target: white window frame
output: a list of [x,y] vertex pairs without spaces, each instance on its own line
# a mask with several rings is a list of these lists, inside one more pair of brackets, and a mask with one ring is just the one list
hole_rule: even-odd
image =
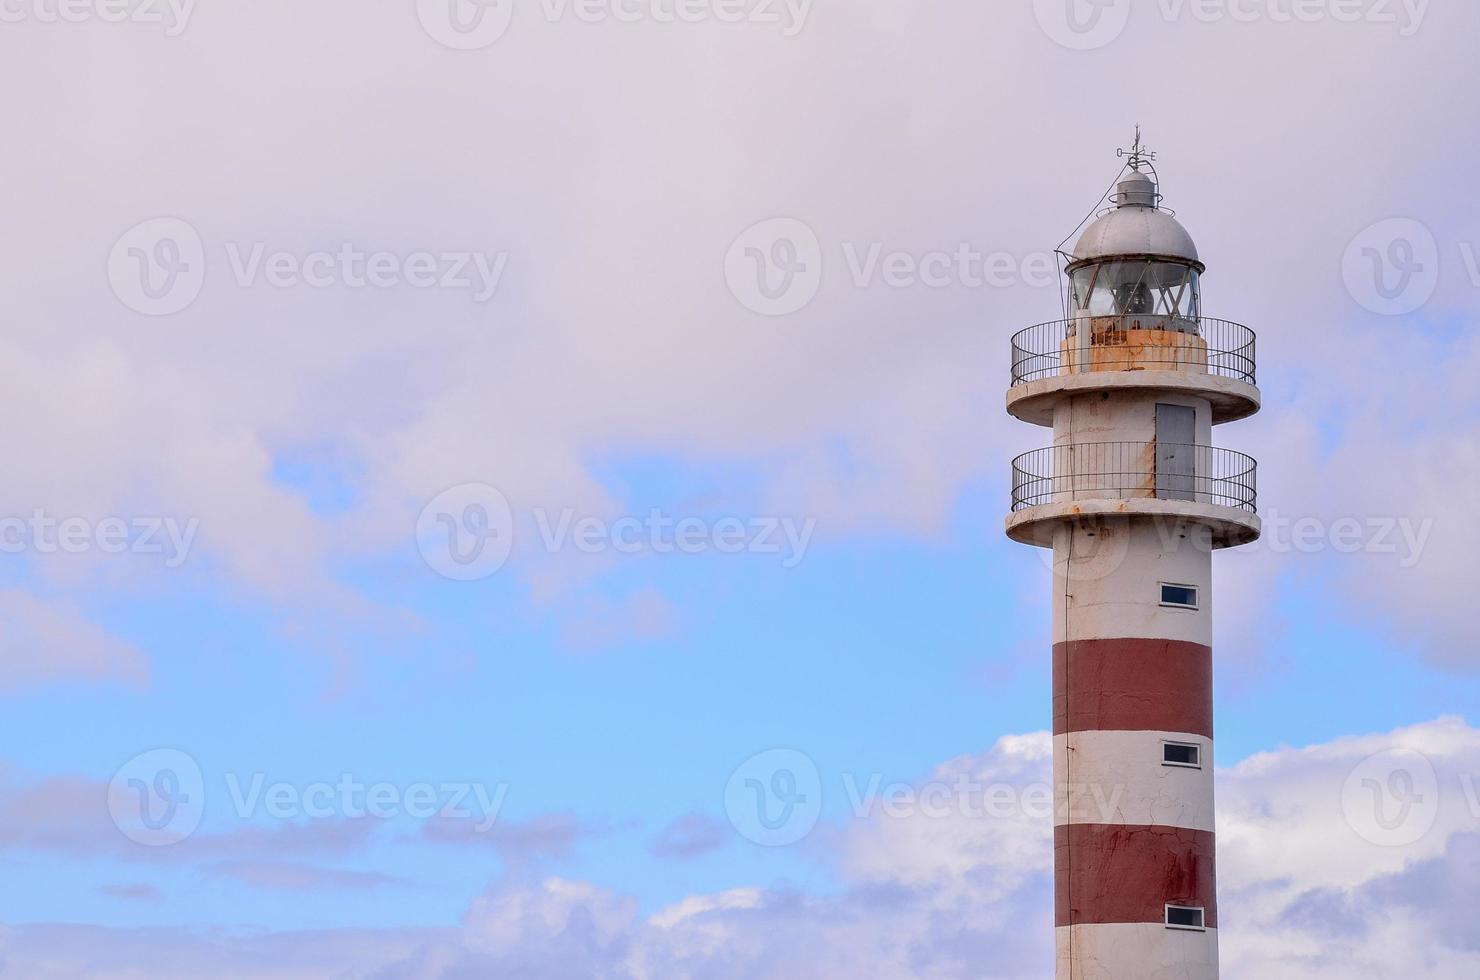
[[[1208,928],[1206,924],[1206,911],[1204,907],[1198,907],[1167,903],[1164,909],[1164,924],[1167,929],[1184,931],[1207,932]],[[1170,923],[1170,912],[1174,909],[1189,911],[1194,911],[1199,914],[1201,925],[1193,926],[1174,924]]]
[[[1180,583],[1162,582],[1159,585],[1159,605],[1164,608],[1177,609],[1187,611],[1200,611],[1201,590],[1198,586]],[[1194,597],[1194,602],[1189,604],[1170,602],[1165,599],[1165,588],[1173,588],[1190,590]]]
[[[1168,739],[1164,739],[1160,742],[1163,746],[1163,753],[1162,766],[1201,770],[1203,766],[1202,745],[1196,742],[1188,742]],[[1168,745],[1193,748],[1197,751],[1197,763],[1178,762],[1167,759],[1165,750]]]

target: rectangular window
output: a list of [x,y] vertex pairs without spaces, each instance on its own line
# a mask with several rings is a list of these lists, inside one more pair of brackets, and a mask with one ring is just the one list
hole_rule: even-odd
[[1161,583],[1161,605],[1178,608],[1193,609],[1198,609],[1198,589],[1192,586]]
[[1164,759],[1163,764],[1169,766],[1196,768],[1201,768],[1200,753],[1200,746],[1196,744],[1169,742],[1163,742]]
[[1165,906],[1166,912],[1166,926],[1170,928],[1205,931],[1204,909],[1200,908],[1170,905]]

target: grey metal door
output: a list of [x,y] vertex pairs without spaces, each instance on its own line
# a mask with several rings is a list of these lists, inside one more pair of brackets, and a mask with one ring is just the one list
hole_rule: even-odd
[[1195,410],[1189,407],[1159,403],[1156,407],[1156,494],[1160,499],[1195,500],[1196,453]]

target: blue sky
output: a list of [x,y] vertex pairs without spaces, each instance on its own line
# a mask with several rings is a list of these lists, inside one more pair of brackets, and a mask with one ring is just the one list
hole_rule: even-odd
[[[462,35],[429,3],[301,7],[274,0],[238,10],[192,9],[176,33],[150,21],[54,23],[36,12],[0,25],[1,122],[15,146],[0,203],[0,350],[8,369],[0,519],[79,521],[91,542],[68,555],[23,536],[0,570],[0,975],[298,977],[524,975],[644,977],[831,976],[1043,976],[1049,955],[1050,820],[858,816],[850,781],[919,788],[962,775],[1024,789],[1049,777],[1049,566],[1003,536],[1011,458],[1048,438],[1002,411],[1012,331],[1061,315],[1057,283],[1034,274],[1112,178],[1136,122],[1159,153],[1162,188],[1208,262],[1203,309],[1257,330],[1263,413],[1215,432],[1215,443],[1258,457],[1266,541],[1215,560],[1220,855],[1226,975],[1279,980],[1310,975],[1463,977],[1480,970],[1473,930],[1437,931],[1438,907],[1476,871],[1480,802],[1466,796],[1480,769],[1480,642],[1470,611],[1480,334],[1472,184],[1477,144],[1469,42],[1480,13],[1455,5],[1291,24],[1266,3],[1252,22],[1113,2],[1087,35],[1055,21],[1059,5],[786,7],[788,19],[594,22],[517,0],[512,20]],[[431,817],[236,813],[231,786],[332,784],[346,774],[359,784],[499,791],[496,829],[483,834]],[[757,846],[725,795],[747,759],[794,749],[816,766],[821,820],[789,847]],[[182,842],[146,847],[114,819],[138,760],[163,749],[200,768],[204,817]],[[1411,840],[1374,842],[1342,788],[1395,753],[1434,772],[1433,827]],[[704,531],[777,529],[779,548],[579,547],[581,520],[609,530],[656,513]],[[425,528],[472,503],[508,557],[467,582]],[[803,270],[776,298],[743,277],[748,251]],[[183,555],[138,546],[147,522],[194,530]],[[977,283],[952,258],[964,249],[1001,278]],[[502,270],[492,296],[478,297],[480,259]],[[881,264],[861,282],[849,259],[877,248]],[[259,246],[264,264],[245,278],[231,258]],[[97,543],[107,521],[124,528],[118,553]],[[572,533],[552,548],[541,535],[565,516]]]

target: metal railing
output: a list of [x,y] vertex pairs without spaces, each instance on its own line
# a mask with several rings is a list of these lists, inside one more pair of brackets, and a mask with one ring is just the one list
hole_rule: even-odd
[[1191,501],[1256,511],[1256,461],[1244,454],[1215,447],[1148,442],[1108,442],[1049,447],[1024,454],[1013,461],[1012,503],[1014,512],[1033,506],[1077,500],[1151,498]]
[[[1055,321],[1028,327],[1012,337],[1012,386],[1043,378],[1082,371],[1146,370],[1151,369],[1196,371],[1256,384],[1256,335],[1250,328],[1231,321],[1205,317],[1113,315]],[[1087,325],[1091,335],[1085,344],[1076,332]]]

